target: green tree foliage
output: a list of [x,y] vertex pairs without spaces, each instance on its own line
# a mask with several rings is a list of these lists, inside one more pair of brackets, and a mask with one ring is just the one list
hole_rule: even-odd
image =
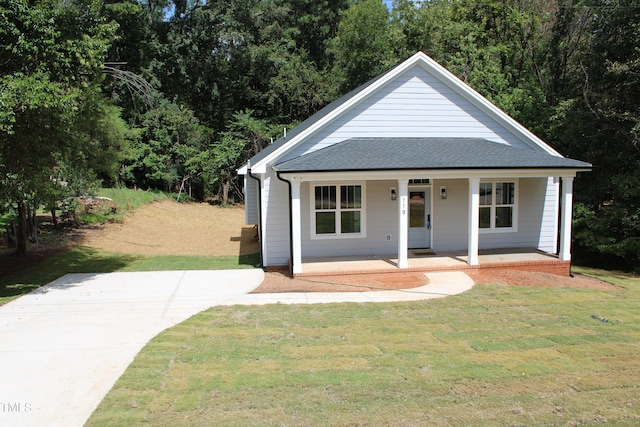
[[178,191],[182,180],[186,176],[196,177],[200,175],[205,165],[194,162],[194,158],[200,153],[207,150],[208,138],[207,131],[194,116],[192,110],[176,103],[161,99],[157,108],[152,109],[139,116],[139,127],[131,144],[131,148],[124,160],[123,179],[125,183],[147,189],[154,188],[169,191]]
[[[189,109],[212,140],[224,141],[228,132],[234,131],[237,111],[250,111],[253,118],[270,123],[291,123],[301,121],[337,97],[338,82],[332,76],[333,64],[326,47],[337,31],[340,11],[348,6],[348,1],[308,0],[303,2],[282,0],[276,1],[213,2],[192,1],[184,2],[114,2],[107,7],[111,18],[120,23],[119,36],[110,51],[109,59],[119,67],[145,77],[159,92],[159,98],[172,99],[182,110]],[[128,110],[124,115],[132,126],[141,128],[140,137],[125,162],[126,182],[144,187],[172,188],[183,174],[177,164],[198,169],[197,193],[203,196],[222,194],[228,188],[239,188],[234,171],[232,182],[205,172],[207,160],[216,161],[219,145],[204,146],[188,161],[177,162],[168,145],[158,141],[171,141],[171,137],[156,134],[165,126],[167,116],[157,117],[158,111],[166,111],[167,102],[148,111],[136,94],[131,95],[124,84],[109,81],[107,88],[116,102]],[[233,171],[248,159],[249,148],[234,144],[227,144],[227,150],[235,146]],[[157,12],[171,6],[173,13],[169,15]],[[125,25],[131,26],[137,40],[129,35]],[[216,162],[214,170],[220,170]]]
[[[107,142],[108,138],[101,134],[95,142],[81,118],[86,114],[94,118],[97,105],[95,96],[96,87],[102,78],[102,61],[116,27],[103,21],[100,12],[100,3],[96,1],[50,1],[34,3],[23,0],[3,0],[0,4],[0,32],[2,56],[0,63],[0,169],[5,193],[16,205],[19,218],[17,255],[26,254],[26,228],[27,202],[39,199],[51,185],[51,179],[60,163],[71,159],[85,148],[82,143],[89,143],[88,157],[98,156],[96,148]],[[85,138],[79,139],[75,137],[81,134]]]
[[343,91],[352,89],[376,76],[397,63],[399,59],[396,48],[399,44],[401,35],[391,23],[389,9],[378,0],[364,0],[358,2],[346,11],[340,24],[334,44],[337,69],[343,77],[342,87]]
[[227,131],[223,132],[221,140],[216,143],[211,158],[211,163],[215,172],[214,176],[221,186],[221,199],[223,204],[227,204],[230,193],[235,194],[238,198],[242,198],[242,190],[236,183],[236,170],[248,159],[262,150],[267,144],[276,129],[265,120],[255,118],[252,110],[239,111],[234,115]]
[[636,0],[480,0],[471,2],[460,0],[395,0],[391,11],[379,0],[255,0],[218,2],[199,0],[53,0],[39,2],[0,0],[0,90],[0,164],[4,194],[26,202],[46,193],[50,173],[81,164],[88,183],[94,179],[133,186],[177,190],[186,176],[197,197],[219,195],[223,201],[242,196],[235,170],[285,128],[303,120],[333,100],[418,51],[422,50],[566,155],[592,162],[596,168],[576,179],[576,253],[583,259],[613,259],[628,267],[640,265],[638,252],[640,179],[639,46],[639,7]]
[[580,178],[580,189],[576,197],[579,204],[576,213],[576,239],[578,256],[593,260],[616,260],[626,267],[640,267],[640,134],[640,49],[640,4],[634,1],[611,2],[598,0],[583,3],[590,17],[573,69],[568,70],[574,84],[573,90],[567,88],[566,98],[557,109],[557,145],[567,154],[594,163],[594,171]]

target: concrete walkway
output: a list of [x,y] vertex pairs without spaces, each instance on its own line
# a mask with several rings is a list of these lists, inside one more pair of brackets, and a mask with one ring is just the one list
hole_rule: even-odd
[[397,290],[362,292],[300,292],[265,294],[247,294],[235,299],[227,301],[223,305],[254,305],[278,303],[283,304],[308,304],[342,302],[377,302],[412,301],[443,297],[458,294],[471,289],[474,283],[472,279],[462,271],[446,271],[425,273],[429,279],[429,284],[417,288]]
[[409,301],[457,294],[471,288],[474,282],[462,272],[429,273],[430,285],[410,290],[369,292],[321,293],[247,294],[263,281],[263,271],[257,270],[189,271],[89,274],[73,274],[65,276],[31,293],[0,307],[0,426],[82,426],[137,354],[149,340],[162,331],[212,306],[241,304],[245,305],[279,303],[293,304],[300,303]]

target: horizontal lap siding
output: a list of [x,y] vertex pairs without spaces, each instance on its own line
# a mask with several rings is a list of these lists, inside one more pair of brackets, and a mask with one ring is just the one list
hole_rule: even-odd
[[280,181],[273,172],[267,174],[264,184],[263,201],[263,237],[264,241],[263,252],[263,262],[265,266],[274,266],[287,265],[290,257],[290,238],[289,215],[289,189],[287,183]]
[[[387,85],[305,138],[303,142],[280,158],[279,162],[297,157],[354,137],[463,137],[482,138],[516,147],[531,149],[528,145],[470,102],[429,74],[419,66],[415,66]],[[369,181],[367,185],[366,238],[353,239],[311,240],[310,235],[311,212],[310,207],[309,183],[302,183],[302,256],[376,254],[397,253],[397,204],[389,200],[389,188],[398,186],[396,181]],[[527,246],[553,251],[556,229],[554,225],[556,206],[552,203],[555,195],[547,179],[531,180],[522,179],[519,193],[519,232],[511,233],[481,234],[479,238],[480,248]],[[468,208],[468,179],[435,181],[432,229],[434,251],[462,250],[467,248]],[[290,257],[288,186],[273,175],[268,176],[264,186],[263,203],[264,250],[265,265],[285,265]],[[444,201],[437,197],[441,185],[447,185],[448,198]],[[390,235],[392,240],[386,241],[386,235]]]
[[545,200],[547,197],[547,178],[533,178],[529,179],[520,179],[518,189],[517,222],[518,220],[517,232],[502,232],[480,233],[479,238],[479,249],[506,248],[511,248],[524,247],[545,249],[540,247],[541,237],[549,228],[549,216],[545,214]]
[[[518,227],[516,232],[479,233],[479,249],[527,247],[536,248],[549,252],[555,252],[556,217],[555,198],[555,185],[552,178],[519,179],[518,196]],[[433,205],[433,251],[447,251],[466,250],[468,243],[468,180],[464,179],[456,180],[434,180],[433,185],[435,195]],[[438,197],[440,186],[447,186],[447,199],[443,200]]]
[[[302,257],[397,254],[398,236],[398,212],[397,201],[390,201],[390,188],[397,187],[397,181],[367,181],[366,186],[366,238],[311,239],[312,204],[312,183],[304,182],[301,186],[301,221]],[[544,200],[554,201],[556,187],[552,178],[519,179],[518,194],[518,232],[481,233],[479,237],[479,249],[529,247],[535,247],[548,252],[555,252],[555,205]],[[432,212],[433,249],[437,252],[466,250],[468,241],[468,180],[463,179],[433,180],[432,187],[434,194]],[[263,213],[268,224],[264,229],[265,241],[269,243],[265,251],[265,266],[287,265],[290,255],[288,185],[272,176],[265,179],[265,190],[269,189],[270,199],[269,208]],[[447,187],[447,199],[443,200],[438,196],[441,185]],[[392,239],[386,240],[388,234]]]
[[[398,215],[397,201],[390,200],[390,187],[397,187],[397,181],[367,181],[366,186],[366,207],[365,211],[366,219],[366,238],[311,239],[311,228],[312,212],[311,205],[312,183],[303,183],[301,190],[301,199],[302,257],[309,257],[363,255],[383,255],[397,253]],[[386,235],[390,235],[392,240],[386,241]]]
[[558,200],[557,196],[558,190],[558,185],[554,182],[554,178],[551,177],[546,180],[546,197],[539,242],[538,244],[538,248],[544,251],[552,253],[557,253],[558,223]]
[[308,138],[305,142],[285,156],[282,160],[289,159],[302,155],[353,137],[475,137],[508,144],[516,147],[529,148],[525,143],[496,122],[485,113],[441,82],[425,72],[421,67],[417,66],[409,70],[402,76],[352,108]]
[[244,186],[245,208],[245,225],[259,225],[259,209],[258,182],[247,174],[244,177]]
[[[467,227],[468,229],[468,180],[464,179],[458,179],[454,180],[435,180],[433,183],[433,190],[434,194],[433,203],[432,218],[433,250],[436,252],[462,250],[467,248],[468,240]],[[440,186],[445,186],[447,190],[447,199],[442,200],[439,196]]]

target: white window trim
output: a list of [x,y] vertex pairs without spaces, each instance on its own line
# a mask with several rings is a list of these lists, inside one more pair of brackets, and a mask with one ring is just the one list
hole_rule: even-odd
[[[490,228],[478,228],[480,234],[510,233],[518,231],[518,211],[519,189],[519,178],[510,178],[506,179],[494,179],[488,180],[482,179],[480,183],[492,183],[492,205],[480,205],[479,208],[490,206],[491,210],[491,215],[493,220]],[[496,190],[495,190],[497,182],[504,183],[514,182],[514,193],[513,216],[513,223],[511,227],[495,227]]]
[[[366,183],[361,181],[345,182],[311,182],[309,187],[310,191],[310,240],[344,239],[366,238]],[[361,186],[361,226],[360,233],[348,233],[342,234],[340,231],[340,192],[340,186],[357,186]],[[315,187],[335,186],[337,198],[336,202],[337,206],[336,213],[336,228],[337,232],[333,234],[316,234],[316,223],[315,216],[316,212],[315,205]]]

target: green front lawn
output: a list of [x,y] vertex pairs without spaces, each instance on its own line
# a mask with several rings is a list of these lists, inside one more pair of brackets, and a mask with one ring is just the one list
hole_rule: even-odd
[[438,425],[475,426],[498,425],[640,425],[640,279],[628,275],[589,270],[624,289],[606,291],[581,289],[518,287],[479,285],[462,295],[441,299],[410,303],[242,306],[212,308],[157,336],[141,352],[89,420],[89,426],[123,425],[184,426],[262,425],[328,426],[383,425],[395,426]]

